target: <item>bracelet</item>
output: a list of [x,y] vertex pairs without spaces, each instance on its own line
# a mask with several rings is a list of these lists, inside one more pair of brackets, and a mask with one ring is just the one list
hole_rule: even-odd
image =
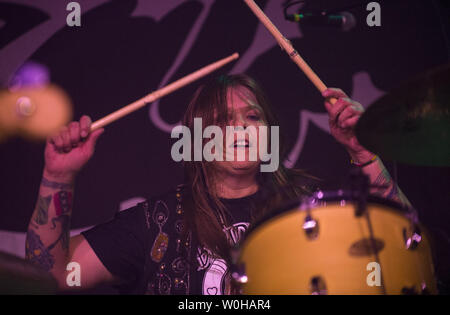
[[356,161],[351,160],[351,164],[352,164],[358,167],[364,167],[371,164],[377,159],[377,155],[375,155],[367,162],[362,164],[358,163],[354,162]]
[[55,189],[68,190],[73,188],[73,184],[71,183],[65,183],[53,182],[49,180],[44,177],[42,177],[42,179],[41,183],[43,186]]

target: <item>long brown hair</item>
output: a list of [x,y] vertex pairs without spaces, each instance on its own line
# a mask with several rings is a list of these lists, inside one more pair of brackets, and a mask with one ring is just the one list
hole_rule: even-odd
[[[185,161],[184,165],[185,181],[186,185],[184,203],[187,230],[191,230],[197,235],[199,243],[209,249],[216,255],[229,262],[229,245],[218,217],[226,218],[226,210],[219,198],[214,188],[215,184],[214,168],[213,164],[205,161]],[[265,122],[269,126],[279,126],[278,120],[272,110],[267,98],[258,84],[250,76],[239,74],[241,75],[223,75],[200,87],[194,95],[183,118],[183,125],[188,127],[193,132],[195,117],[202,117],[203,128],[210,125],[223,125],[227,122],[228,114],[227,100],[229,88],[244,87],[255,96],[258,104],[262,109]],[[301,170],[287,169],[281,164],[276,172],[259,173],[258,178],[260,202],[254,206],[252,213],[252,222],[265,215],[272,209],[283,202],[308,193],[301,183],[303,178],[310,177]],[[282,135],[282,131],[280,127],[280,161],[283,161],[286,152]]]

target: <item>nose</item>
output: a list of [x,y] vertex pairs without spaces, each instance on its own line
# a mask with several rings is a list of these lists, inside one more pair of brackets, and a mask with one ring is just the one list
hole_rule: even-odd
[[244,118],[242,114],[238,114],[234,116],[233,126],[237,126],[245,128],[248,126],[246,119]]

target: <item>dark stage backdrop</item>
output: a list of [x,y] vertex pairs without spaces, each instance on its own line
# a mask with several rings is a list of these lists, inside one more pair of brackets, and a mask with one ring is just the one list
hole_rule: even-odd
[[[79,0],[82,12],[81,27],[67,27],[66,22],[68,1],[36,0],[0,1],[0,84],[4,86],[16,69],[30,59],[49,67],[52,81],[67,91],[74,103],[74,119],[86,113],[95,120],[209,63],[238,51],[241,55],[239,60],[223,69],[222,73],[246,73],[256,78],[262,85],[276,109],[289,140],[292,164],[324,179],[323,189],[344,188],[348,183],[349,158],[343,148],[334,141],[329,132],[326,114],[320,94],[275,42],[242,1],[234,0],[199,0],[195,1],[165,0]],[[341,88],[366,107],[403,81],[427,69],[449,62],[448,25],[448,6],[445,1],[415,0],[399,0],[381,1],[381,27],[369,27],[366,23],[367,11],[363,3],[347,10],[356,16],[357,26],[348,32],[320,27],[302,27],[284,20],[281,0],[257,1],[268,15],[328,86]],[[172,161],[170,131],[179,121],[195,89],[209,76],[109,126],[99,140],[95,155],[77,179],[72,229],[78,230],[106,221],[117,211],[132,205],[142,198],[166,191],[182,181],[182,166]],[[35,204],[43,165],[43,143],[30,143],[17,137],[0,144],[0,249],[24,256],[24,233]],[[449,195],[450,172],[448,168],[421,167],[398,164],[397,173],[400,186],[420,213],[421,218],[438,236],[438,268],[443,271],[448,265],[448,236],[450,230]],[[308,0],[303,9],[339,8],[359,2],[355,0]],[[393,163],[386,163],[392,172]]]

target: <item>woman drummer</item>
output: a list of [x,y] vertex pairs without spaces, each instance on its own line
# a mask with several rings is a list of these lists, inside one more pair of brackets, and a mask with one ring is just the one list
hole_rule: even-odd
[[[116,215],[114,219],[73,237],[69,237],[75,176],[93,155],[95,144],[104,129],[90,133],[91,119],[84,115],[79,122],[74,121],[47,142],[45,150],[45,165],[36,208],[31,218],[27,234],[26,258],[54,275],[61,290],[80,289],[80,287],[67,280],[73,269],[66,270],[69,262],[77,262],[81,273],[81,290],[104,283],[117,285],[121,293],[142,294],[235,294],[229,271],[231,262],[230,249],[237,244],[251,223],[263,216],[283,201],[309,194],[308,184],[312,177],[298,170],[286,169],[281,163],[275,172],[260,172],[261,160],[249,160],[248,147],[254,145],[248,141],[233,143],[233,149],[245,150],[245,159],[241,161],[184,161],[185,182],[172,191],[160,196],[156,196]],[[192,130],[195,118],[201,117],[203,126],[232,126],[257,128],[279,125],[262,90],[254,80],[243,74],[220,77],[199,88],[192,99],[184,116],[183,124]],[[378,158],[359,144],[352,129],[363,112],[362,105],[352,100],[341,90],[329,88],[322,93],[329,116],[330,130],[335,139],[346,148],[354,165],[360,168],[377,187],[372,192],[407,205],[407,201]],[[280,160],[283,160],[283,144],[280,140]],[[224,144],[223,155],[231,149]],[[331,98],[338,99],[331,104]]]

